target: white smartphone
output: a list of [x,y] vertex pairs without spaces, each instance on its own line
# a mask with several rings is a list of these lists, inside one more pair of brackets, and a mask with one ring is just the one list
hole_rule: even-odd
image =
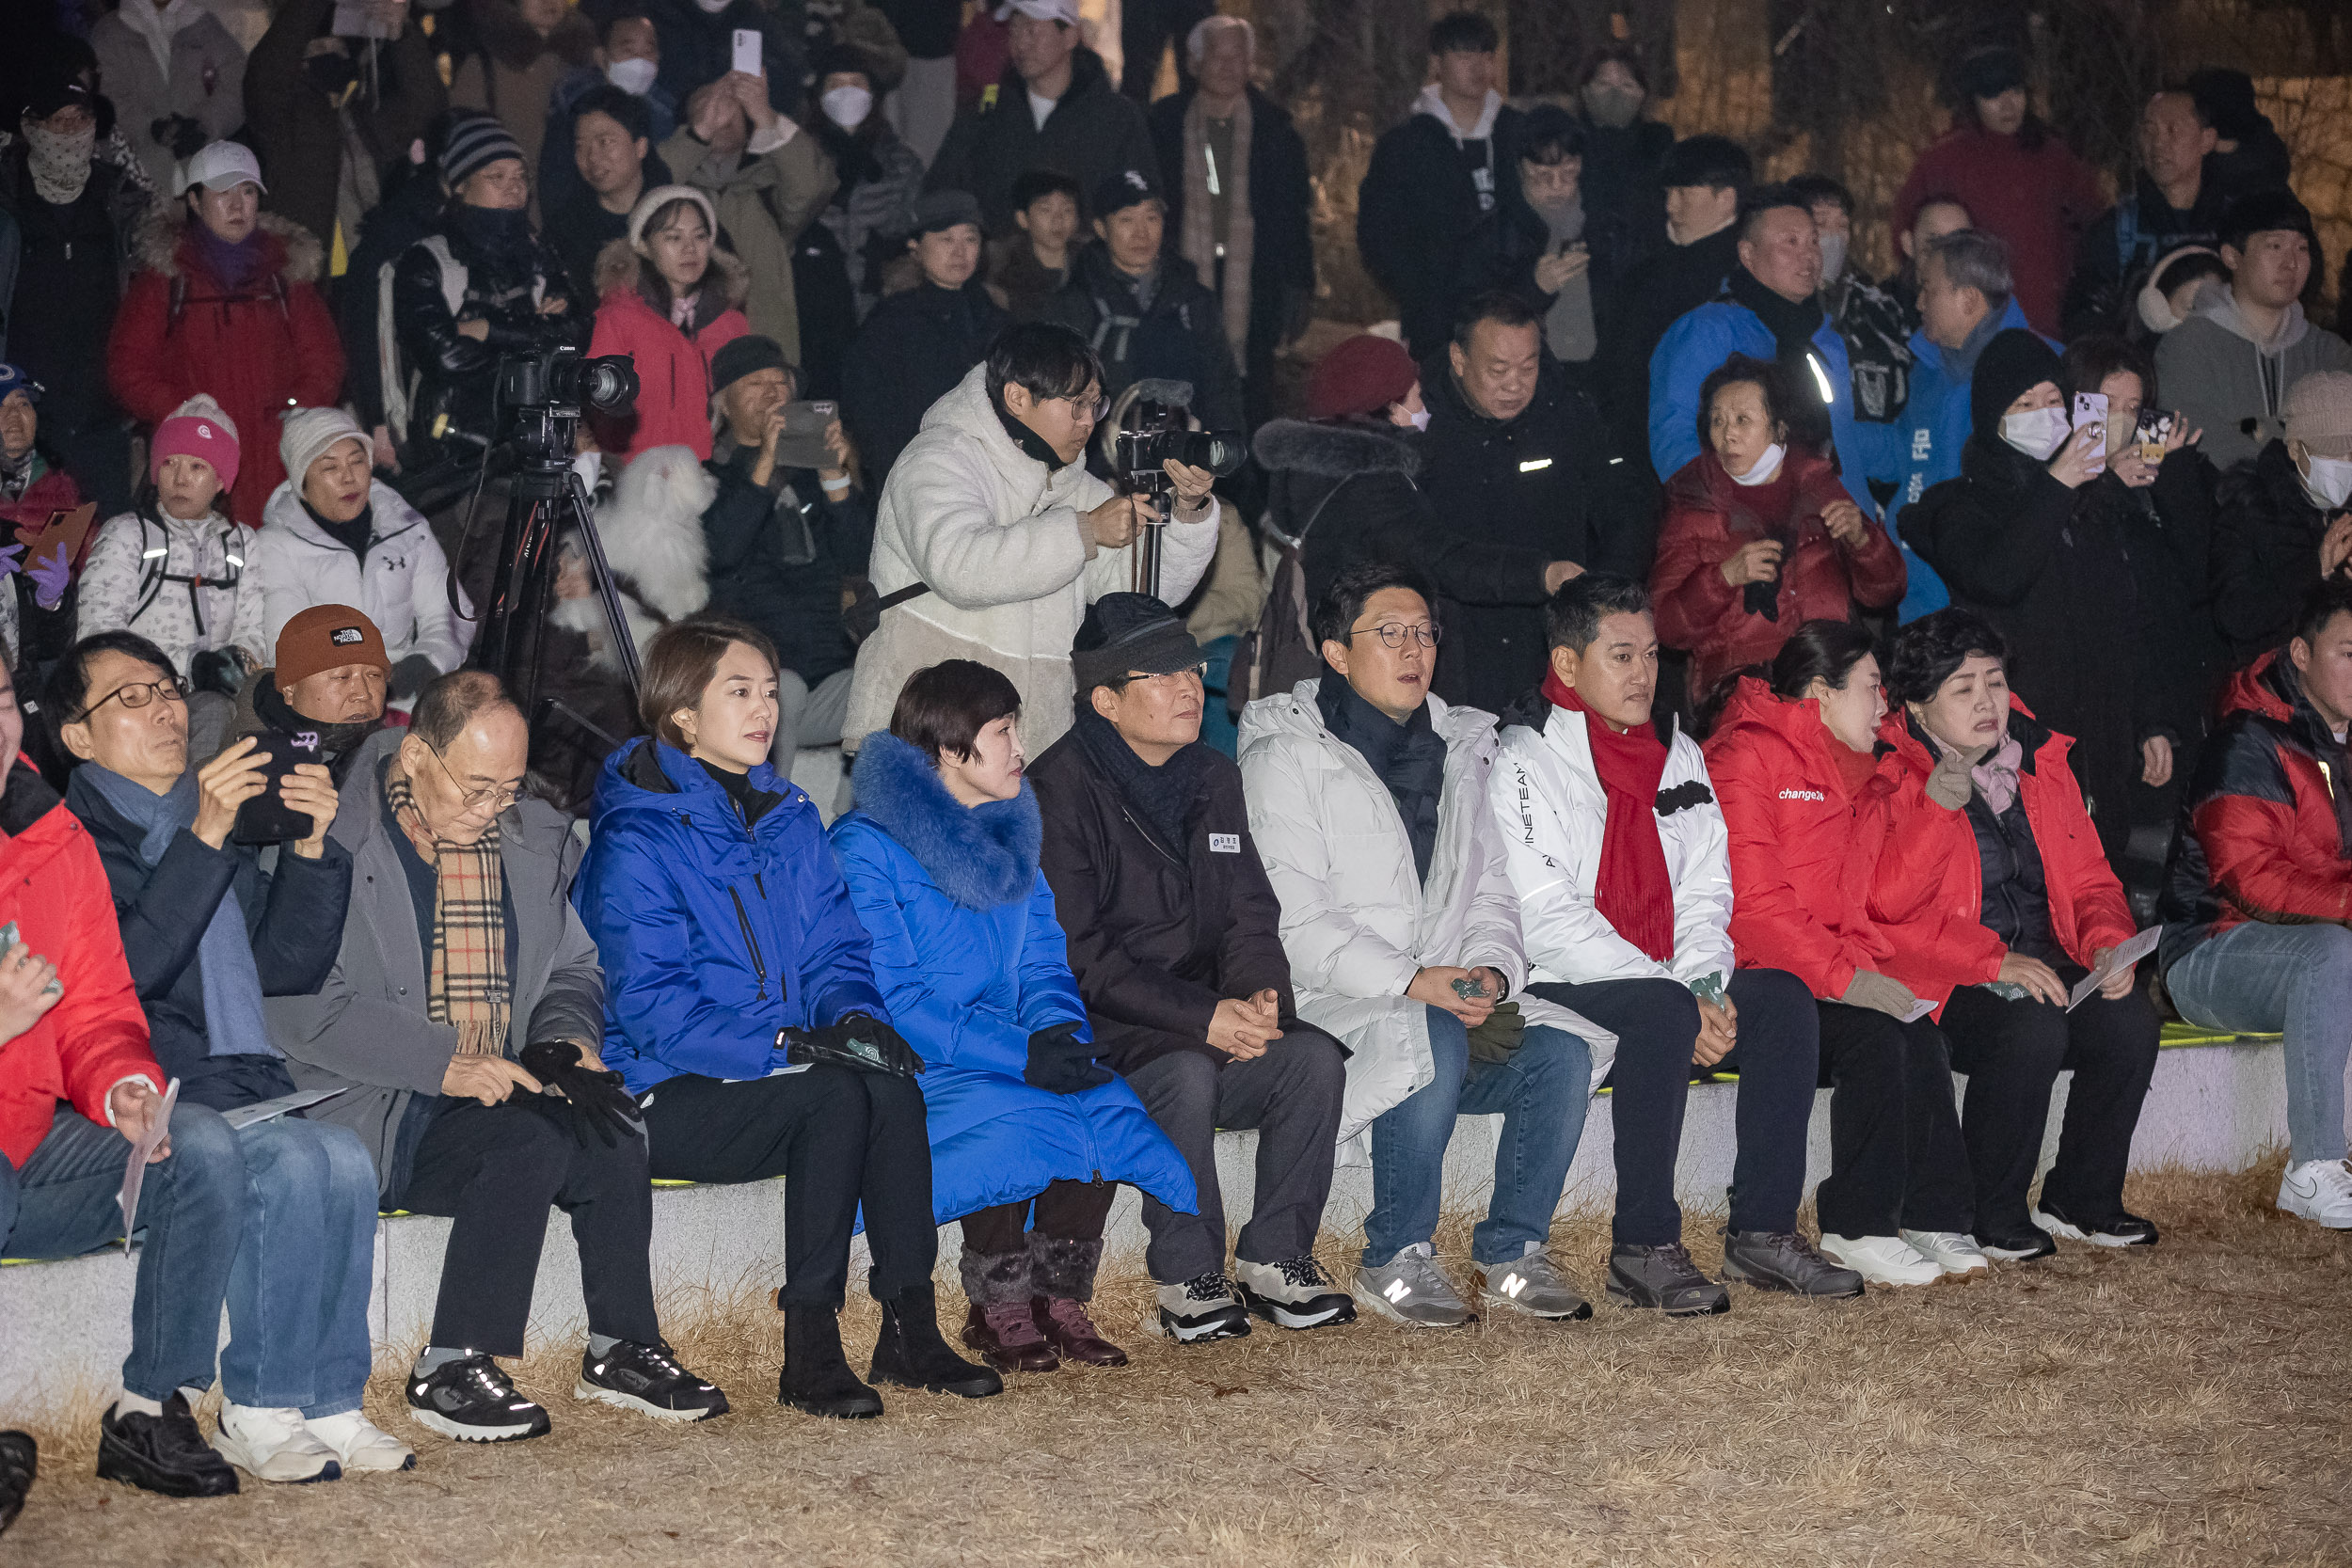
[[737,28],[733,30],[733,68],[735,71],[755,76],[764,76],[764,54],[762,34],[755,29]]
[[2108,399],[2104,393],[2077,393],[2074,400],[2072,422],[2075,431],[2080,432],[2087,426],[2095,427],[2099,435],[2090,453],[2090,472],[2095,475],[2104,472],[2106,466],[2106,428],[2108,415]]

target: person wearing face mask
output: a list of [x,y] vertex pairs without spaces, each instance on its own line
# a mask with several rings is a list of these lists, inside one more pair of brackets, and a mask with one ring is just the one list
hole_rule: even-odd
[[[924,164],[879,109],[876,84],[879,67],[866,52],[842,44],[817,58],[818,112],[809,128],[834,165],[838,184],[818,217],[845,273],[852,309],[849,320],[840,323],[845,347],[848,330],[866,319],[882,292],[882,264],[892,258],[894,239],[909,230],[923,184]],[[806,303],[802,311],[804,337],[812,323]],[[796,266],[804,265],[805,244],[796,254]]]
[[1703,701],[1730,672],[1769,661],[1804,622],[1853,620],[1862,610],[1883,610],[1901,598],[1906,575],[1901,556],[1876,516],[1860,510],[1821,456],[1790,444],[1783,409],[1790,398],[1784,370],[1773,363],[1736,354],[1708,376],[1700,393],[1707,448],[1667,482],[1656,562],[1648,578],[1659,638],[1665,646],[1690,649],[1689,690]]
[[977,270],[981,244],[978,202],[964,191],[937,191],[920,197],[904,247],[920,268],[917,286],[882,298],[851,342],[842,370],[841,414],[877,490],[885,483],[893,466],[921,427],[928,410],[981,360],[1010,318],[990,296]]
[[1585,196],[1582,180],[1587,134],[1574,118],[1556,105],[1543,104],[1529,111],[1510,182],[1496,214],[1477,230],[1466,248],[1459,275],[1462,298],[1491,289],[1509,289],[1544,315],[1546,347],[1588,390],[1604,312],[1635,252],[1629,230],[1616,211],[1594,211]]
[[[678,101],[659,83],[660,42],[653,22],[641,11],[623,9],[602,21],[599,44],[591,61],[575,68],[558,81],[551,95],[538,163],[537,193],[551,238],[557,229],[556,214],[596,185],[595,173],[583,166],[577,125],[590,96],[609,103],[608,87],[641,107],[644,124],[630,128],[650,148],[669,139],[678,124]],[[647,186],[670,182],[665,177],[646,181]]]
[[1585,59],[1577,81],[1575,109],[1586,134],[1581,186],[1588,214],[1613,214],[1625,225],[1637,249],[1647,252],[1666,244],[1661,166],[1675,140],[1672,128],[1642,115],[1649,98],[1648,74],[1641,52],[1626,44],[1610,44],[1594,51]]
[[1788,182],[1807,203],[1815,223],[1823,263],[1819,297],[1827,317],[1844,341],[1851,369],[1850,388],[1855,418],[1862,422],[1891,422],[1902,418],[1909,399],[1914,356],[1908,341],[1916,324],[1898,294],[1877,285],[1861,270],[1851,247],[1854,198],[1843,183],[1824,174],[1803,174]]
[[1973,1196],[1951,1085],[1948,1045],[1933,1022],[1912,1016],[1919,999],[1885,972],[1896,947],[1867,909],[1870,879],[1888,825],[1897,766],[1878,756],[1878,732],[1888,708],[1868,630],[1842,619],[1807,621],[1767,663],[1741,671],[1703,750],[1727,830],[1734,900],[1729,929],[1741,961],[1793,973],[1814,993],[1820,1024],[1821,1081],[1831,1088],[1831,1170],[1815,1194],[1824,1253],[1876,1284],[1918,1285],[1988,1267],[1973,1235]]
[[657,86],[676,104],[684,105],[697,89],[730,74],[734,64],[733,35],[739,29],[761,34],[763,71],[771,108],[779,114],[798,112],[801,85],[806,80],[806,53],[787,13],[759,0],[582,0],[581,12],[599,24],[626,14],[647,18],[656,32]]
[[[1951,606],[1902,628],[1888,668],[1895,708],[1880,726],[1889,817],[1869,884],[1867,911],[1894,949],[1881,970],[1932,1009],[1968,1086],[1961,1122],[1974,1187],[1974,1237],[1987,1257],[2013,1263],[2054,1254],[2058,1237],[2110,1247],[2155,1244],[2156,1227],[2123,1209],[2122,1191],[2134,1129],[2155,1065],[2159,1022],[2150,1000],[2135,987],[2136,966],[2120,968],[2069,1012],[2069,992],[2138,927],[2120,882],[2101,855],[2070,762],[2070,738],[2041,721],[2010,692],[2006,641],[1983,618]],[[2074,1072],[2056,1162],[2028,1207],[2057,1074]]]
[[751,331],[740,307],[749,288],[743,263],[718,245],[715,208],[708,195],[694,186],[671,185],[645,192],[630,214],[628,236],[608,245],[597,260],[598,305],[590,356],[630,355],[640,382],[640,392],[628,412],[590,417],[599,449],[619,460],[653,448],[682,444],[702,460],[711,455],[710,358],[721,347]]
[[2296,605],[2320,580],[2343,575],[2352,556],[2352,372],[2332,371],[2309,373],[2290,385],[2283,404],[2283,431],[2252,457],[2225,471],[2217,492],[2213,553],[2213,616],[2233,667],[2283,644],[2293,629]]
[[1972,422],[1959,477],[1932,487],[1900,516],[1904,538],[1949,589],[1952,604],[1979,615],[2003,636],[2009,671],[2044,723],[2074,737],[2070,762],[2109,860],[2120,865],[2131,827],[2130,794],[2136,782],[2159,786],[2171,777],[2173,733],[2162,721],[2159,694],[2146,669],[2147,650],[2163,632],[2137,589],[2129,550],[2113,512],[2084,502],[2084,489],[2107,467],[2107,431],[2098,425],[2074,429],[2058,385],[2064,373],[2056,354],[2031,332],[2013,329],[1996,334],[1979,355],[1969,392]]

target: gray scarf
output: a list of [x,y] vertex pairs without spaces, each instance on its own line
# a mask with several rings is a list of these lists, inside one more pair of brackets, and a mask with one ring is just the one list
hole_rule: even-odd
[[[1568,363],[1591,360],[1597,348],[1588,262],[1587,271],[1563,284],[1545,318],[1546,340],[1556,357]],[[1582,239],[1586,217],[1580,195],[1559,207],[1534,206],[1534,210],[1545,221],[1550,235],[1546,254],[1557,254],[1563,247]]]

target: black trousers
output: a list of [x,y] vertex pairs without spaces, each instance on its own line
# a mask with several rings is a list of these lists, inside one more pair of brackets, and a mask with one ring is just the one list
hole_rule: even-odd
[[964,1249],[981,1256],[1004,1256],[1026,1249],[1028,1231],[1059,1240],[1099,1243],[1118,1185],[1114,1182],[1057,1180],[1033,1199],[991,1206],[963,1216],[961,1221]]
[[651,1176],[721,1184],[786,1178],[786,1279],[779,1301],[787,1307],[839,1307],[845,1295],[850,1242],[861,1203],[874,1264],[868,1286],[879,1300],[931,1279],[938,1246],[931,1209],[931,1170],[923,1099],[914,1080],[818,1064],[790,1074],[733,1083],[687,1074],[665,1080],[639,1099],[650,1140]]
[[[1612,1237],[1620,1245],[1661,1245],[1681,1240],[1681,1214],[1673,1187],[1699,1023],[1697,1002],[1680,982],[1661,978],[1530,986],[1532,994],[1573,1009],[1619,1036],[1610,1079],[1617,1195]],[[1735,1231],[1792,1231],[1803,1187],[1807,1131],[1819,1061],[1818,1014],[1811,994],[1794,975],[1772,969],[1736,970],[1726,989],[1737,1010],[1737,1046],[1713,1069],[1740,1074],[1736,1123],[1738,1144],[1729,1205],[1729,1226]]]
[[582,1291],[591,1332],[644,1344],[660,1338],[650,1276],[651,1200],[645,1144],[630,1137],[609,1148],[592,1137],[584,1146],[574,1132],[570,1107],[546,1097],[517,1093],[497,1105],[446,1098],[420,1139],[401,1208],[453,1219],[430,1339],[432,1346],[520,1356],[550,1204],[567,1213],[580,1259]]
[[[2044,1197],[2080,1218],[2103,1221],[2120,1212],[2131,1141],[2156,1060],[2160,1022],[2147,997],[2137,990],[2118,1001],[2093,994],[2071,1013],[2042,1001],[2006,1001],[1979,985],[1956,990],[1942,1019],[1955,1069],[1968,1076],[1963,1127],[1976,1188],[1977,1234],[2013,1235],[2030,1224],[2026,1196],[2041,1152],[2053,1085],[2060,1069],[2074,1070],[2057,1160],[2044,1183]],[[2067,963],[2056,971],[2070,989],[2086,975],[2085,969]]]
[[1850,1238],[1895,1236],[1899,1230],[1968,1231],[1974,1223],[1970,1166],[1960,1126],[1947,1044],[1937,1025],[1924,1018],[1906,1024],[1881,1011],[1824,1001],[1820,1003],[1820,1085],[1831,1087],[1832,1172],[1815,1191],[1821,1231]]

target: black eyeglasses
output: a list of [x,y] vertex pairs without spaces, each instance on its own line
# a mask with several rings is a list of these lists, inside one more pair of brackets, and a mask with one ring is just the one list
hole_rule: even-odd
[[1403,649],[1410,639],[1423,648],[1434,648],[1440,641],[1441,629],[1434,625],[1408,626],[1396,623],[1389,623],[1375,627],[1360,628],[1348,632],[1349,639],[1359,635],[1375,635],[1384,645],[1392,650]]
[[158,700],[176,703],[185,703],[188,693],[187,684],[175,675],[158,681],[127,683],[84,708],[81,718],[84,722],[107,703],[119,699],[126,709],[136,710],[143,709]]
[[1131,685],[1164,686],[1188,678],[1205,683],[1206,662],[1188,666],[1173,672],[1150,673],[1132,673],[1108,683],[1115,689],[1122,689]]

